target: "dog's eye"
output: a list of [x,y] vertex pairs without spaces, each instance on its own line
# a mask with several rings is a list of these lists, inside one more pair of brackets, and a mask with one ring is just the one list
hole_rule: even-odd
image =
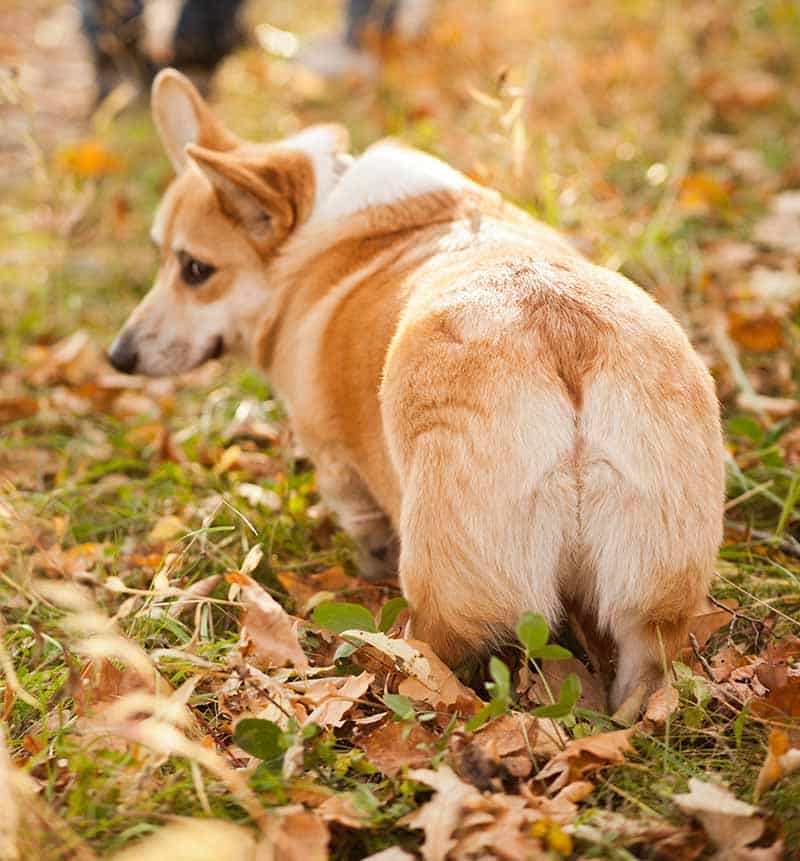
[[216,271],[214,267],[188,255],[183,255],[180,260],[181,266],[181,275],[182,279],[188,286],[195,287],[200,285],[209,279]]

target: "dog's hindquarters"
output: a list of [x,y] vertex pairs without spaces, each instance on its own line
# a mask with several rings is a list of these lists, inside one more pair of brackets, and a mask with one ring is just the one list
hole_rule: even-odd
[[481,342],[465,338],[463,328],[448,317],[433,316],[416,324],[396,341],[387,364],[381,393],[385,434],[402,487],[400,581],[412,609],[412,633],[430,643],[440,656],[451,664],[508,636],[523,609],[539,612],[554,626],[562,615],[559,582],[577,539],[577,489],[574,465],[576,413],[551,367],[543,365],[531,374],[518,372],[523,364],[530,368],[530,349],[520,351],[512,339]]
[[[600,630],[609,632],[618,646],[617,670],[610,698],[612,709],[617,707],[642,684],[644,693],[654,688],[686,642],[688,624],[707,593],[721,536],[724,483],[723,450],[713,383],[686,343],[686,350],[671,349],[675,344],[649,345],[656,353],[644,354],[629,343],[587,388],[579,420],[584,454],[581,491],[582,597],[595,616]],[[684,339],[675,326],[674,337]]]
[[538,283],[521,303],[519,290],[498,309],[450,300],[441,312],[423,314],[401,326],[387,361],[382,389],[383,428],[402,488],[400,577],[412,610],[412,629],[451,664],[507,635],[525,609],[537,611],[553,626],[562,616],[562,600],[575,601],[596,618],[599,630],[610,633],[618,647],[617,678],[610,697],[614,708],[639,685],[652,689],[686,637],[686,624],[706,591],[720,537],[722,495],[722,449],[716,401],[711,380],[673,319],[630,286],[620,285],[611,316],[600,307],[609,294],[590,307],[561,292],[550,301]]

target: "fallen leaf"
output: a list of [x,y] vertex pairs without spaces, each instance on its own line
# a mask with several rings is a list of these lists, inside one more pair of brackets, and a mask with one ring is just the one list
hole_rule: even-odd
[[[567,676],[575,673],[581,684],[581,693],[576,704],[581,708],[605,714],[607,706],[607,699],[605,685],[601,675],[590,671],[583,662],[574,657],[563,660],[545,660],[541,662],[541,671],[553,696],[557,699],[559,691]],[[527,693],[528,698],[533,704],[548,705],[552,702],[537,673],[532,673],[530,679],[532,684]]]
[[340,592],[348,589],[354,585],[354,578],[348,576],[341,565],[337,565],[315,574],[305,575],[292,571],[280,572],[275,576],[293,600],[298,611],[304,614],[307,612],[309,601],[320,592]]
[[236,572],[228,575],[228,581],[237,583],[241,588],[241,601],[245,609],[242,622],[239,649],[246,656],[272,667],[289,663],[297,669],[304,670],[308,668],[308,660],[299,643],[296,629],[296,625],[277,601],[258,583],[246,574]]
[[[732,613],[716,606],[706,599],[704,610],[693,616],[690,622],[689,631],[696,639],[698,649],[702,650],[713,634],[722,627],[731,622]],[[731,610],[736,610],[739,606],[737,600],[729,599],[721,602]]]
[[39,407],[37,399],[24,395],[16,396],[0,396],[0,424],[7,423],[32,416],[38,412]]
[[769,691],[765,698],[754,701],[752,705],[753,714],[768,720],[780,720],[784,722],[800,718],[800,677],[793,676],[788,679],[786,684]]
[[160,517],[148,535],[148,542],[152,544],[160,544],[171,541],[186,533],[187,529],[186,525],[176,516],[171,514]]
[[756,782],[755,795],[756,800],[766,791],[784,776],[800,769],[800,748],[790,748],[789,735],[782,730],[773,729],[770,734],[767,756],[761,768]]
[[780,348],[784,341],[782,320],[770,314],[752,315],[746,315],[739,312],[731,312],[728,317],[729,333],[732,340],[745,349],[754,352],[772,352]]
[[210,597],[216,588],[222,580],[222,575],[217,574],[208,576],[196,582],[184,591],[179,599],[169,608],[168,615],[174,618],[179,616],[188,609],[195,609],[206,598]]
[[727,202],[730,195],[730,188],[727,183],[723,183],[706,173],[693,173],[686,176],[681,184],[679,195],[679,203],[682,208],[692,213],[707,213]]
[[422,657],[422,661],[414,661],[408,668],[408,678],[402,681],[397,689],[399,693],[413,700],[426,703],[438,710],[447,710],[456,709],[463,713],[471,713],[484,705],[474,692],[461,683],[427,643],[411,639],[404,641]]
[[728,790],[714,784],[692,777],[689,781],[689,792],[675,795],[673,800],[680,810],[697,818],[716,847],[723,852],[747,846],[760,838],[764,831],[765,824],[756,807],[736,799]]
[[560,856],[572,854],[572,839],[558,825],[527,805],[525,798],[494,792],[465,800],[463,807],[463,815],[456,834],[457,844],[450,857],[455,861],[472,861],[476,859],[503,859],[507,861],[549,861],[553,856],[543,848],[545,843]]
[[144,677],[136,668],[128,666],[121,668],[106,658],[87,662],[82,669],[77,680],[69,686],[76,713],[80,718],[90,716],[103,707],[134,691],[142,690],[153,693],[155,689],[153,679]]
[[677,710],[679,703],[679,692],[674,686],[670,685],[658,689],[651,695],[647,703],[644,716],[644,722],[650,728],[655,728],[663,726],[671,715]]
[[316,808],[317,815],[327,822],[336,822],[350,828],[364,828],[370,824],[370,816],[356,805],[352,794],[339,792],[331,796]]
[[344,718],[356,705],[356,701],[365,694],[374,680],[374,675],[363,671],[360,675],[329,679],[316,679],[307,681],[304,698],[311,699],[316,705],[305,721],[305,725],[316,725],[325,729],[339,727],[344,723]]
[[635,730],[630,728],[572,740],[547,763],[539,773],[539,778],[545,780],[556,777],[550,789],[559,789],[589,773],[610,764],[616,764],[624,761],[625,754],[632,751],[630,739]]
[[60,150],[57,156],[58,164],[62,169],[82,178],[95,178],[118,172],[123,169],[124,163],[122,158],[109,150],[101,140],[94,138],[88,138],[71,145]]
[[587,781],[576,781],[564,787],[553,797],[533,794],[527,787],[523,787],[523,794],[528,800],[528,804],[548,819],[563,825],[571,824],[576,818],[578,811],[577,804],[589,796],[594,790],[593,784]]
[[393,778],[405,768],[418,768],[429,765],[437,750],[438,738],[419,723],[407,723],[391,720],[357,739],[358,746],[365,751],[370,762],[384,774]]
[[762,108],[771,104],[780,97],[783,87],[780,79],[774,75],[758,70],[749,70],[727,75],[721,79],[709,89],[708,94],[713,103],[725,108],[750,109]]
[[404,818],[401,823],[411,828],[423,829],[426,837],[421,851],[425,861],[445,861],[450,851],[456,844],[453,834],[462,820],[462,809],[468,800],[479,800],[481,795],[474,787],[464,782],[447,766],[443,766],[437,771],[426,769],[417,769],[409,773],[409,778],[430,786],[436,790],[434,797],[416,811]]
[[271,828],[259,844],[256,861],[312,861],[327,861],[330,835],[326,823],[313,813],[304,810],[299,806],[295,808],[284,809],[278,826]]

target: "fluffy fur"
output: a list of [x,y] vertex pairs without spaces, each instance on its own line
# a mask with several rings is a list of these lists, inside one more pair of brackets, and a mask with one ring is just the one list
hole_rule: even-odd
[[[158,279],[117,340],[136,350],[136,371],[153,374],[177,373],[205,360],[214,344],[249,354],[266,371],[288,409],[294,432],[316,465],[320,490],[361,547],[364,574],[380,577],[396,572],[411,608],[412,630],[452,664],[506,636],[523,610],[539,611],[555,626],[569,604],[616,642],[619,657],[610,703],[615,707],[637,688],[653,688],[685,639],[687,622],[706,593],[722,531],[723,455],[718,406],[710,376],[674,319],[631,281],[586,261],[560,236],[436,159],[385,141],[353,160],[346,152],[346,134],[337,127],[317,127],[280,143],[256,145],[238,140],[221,127],[186,79],[168,70],[154,84],[154,115],[178,174],[155,218],[154,235],[163,257]],[[208,282],[194,288],[182,283],[178,258],[185,253],[216,267]]]

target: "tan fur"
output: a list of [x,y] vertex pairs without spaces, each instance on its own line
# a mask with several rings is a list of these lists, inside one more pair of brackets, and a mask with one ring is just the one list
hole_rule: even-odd
[[[706,592],[721,534],[723,457],[718,408],[711,379],[676,322],[633,283],[584,260],[561,236],[448,169],[408,150],[371,150],[350,168],[337,133],[331,133],[331,164],[319,136],[260,146],[236,141],[220,130],[190,92],[199,131],[186,150],[190,160],[168,192],[157,220],[163,262],[158,282],[124,330],[141,347],[143,371],[166,374],[203,359],[203,339],[223,337],[227,348],[247,352],[263,366],[288,409],[295,433],[317,466],[319,488],[361,547],[362,570],[369,576],[387,576],[397,569],[412,610],[412,630],[452,664],[506,636],[523,610],[536,610],[557,625],[568,603],[617,643],[619,657],[611,705],[620,704],[640,683],[653,687],[685,639],[687,621]],[[208,284],[190,291],[176,277],[175,243],[218,267]],[[170,98],[178,104],[179,79],[169,72]],[[164,142],[179,165],[176,140]],[[392,175],[392,152],[404,167]]]

